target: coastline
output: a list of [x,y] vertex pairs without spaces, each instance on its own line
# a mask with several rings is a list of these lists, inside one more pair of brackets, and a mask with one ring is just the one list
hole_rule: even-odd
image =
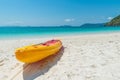
[[24,39],[31,38],[29,39],[34,38],[42,38],[51,37],[66,36],[82,35],[95,34],[102,34],[111,33],[115,33],[120,32],[120,27],[107,27],[101,26],[99,27],[0,27],[0,39],[17,39],[15,38],[19,39],[23,39],[26,38]]
[[16,36],[18,35],[14,36],[10,36],[6,37],[8,36],[3,37],[5,36],[2,37],[1,35],[0,40],[14,40],[21,39],[19,40],[24,39],[48,39],[61,38],[68,38],[72,36],[74,39],[74,37],[85,36],[99,35],[110,34],[119,34],[120,33],[119,29],[118,31],[103,31],[93,32],[95,31],[91,32],[86,32],[82,33],[78,32],[68,33],[63,34],[65,33],[53,34],[48,35],[50,34],[42,35],[42,36],[38,34],[33,35],[35,34],[31,35],[20,35]]
[[[40,80],[65,80],[111,80],[119,79],[120,73],[119,74],[120,60],[120,53],[119,55],[120,49],[120,32],[111,33],[110,31],[110,33],[96,34],[75,35],[63,36],[63,35],[58,37],[56,36],[52,37],[40,38],[35,39],[37,38],[16,39],[4,40],[0,40],[0,56],[1,54],[0,59],[0,79],[3,80],[29,80],[31,77],[31,79]],[[31,44],[37,44],[52,39],[60,39],[63,43],[64,48],[64,52],[62,52],[62,55],[58,55],[50,57],[40,62],[33,64],[27,65],[27,66],[23,63],[20,62],[16,60],[14,53],[14,51],[16,48]],[[52,58],[52,62],[51,60]],[[32,68],[32,72],[31,70]]]

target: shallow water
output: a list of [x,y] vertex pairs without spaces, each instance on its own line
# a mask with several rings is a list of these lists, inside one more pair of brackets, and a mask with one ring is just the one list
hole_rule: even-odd
[[35,26],[29,27],[14,27],[16,26],[11,27],[7,26],[9,27],[5,26],[7,27],[0,27],[0,38],[23,38],[38,37],[42,37],[53,36],[68,35],[84,34],[94,33],[93,34],[99,33],[112,32],[116,32],[120,31],[120,27],[107,27],[103,26],[95,27],[90,26],[88,27],[48,27],[50,26],[46,27],[33,27]]

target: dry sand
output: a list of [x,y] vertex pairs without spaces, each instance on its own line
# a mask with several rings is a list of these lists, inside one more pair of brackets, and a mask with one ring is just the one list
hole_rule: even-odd
[[82,35],[72,36],[56,37],[53,39],[60,38],[63,43],[64,49],[60,49],[62,50],[56,54],[49,57],[45,59],[35,63],[31,64],[25,64],[20,62],[15,58],[14,51],[16,48],[31,44],[37,44],[54,38],[49,38],[33,39],[35,38],[29,39],[20,39],[4,40],[0,40],[0,80],[120,80],[120,33],[107,33],[105,34],[100,34]]

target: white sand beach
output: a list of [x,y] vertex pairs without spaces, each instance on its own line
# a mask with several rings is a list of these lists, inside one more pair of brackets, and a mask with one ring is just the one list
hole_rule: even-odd
[[[28,39],[18,39],[4,40],[0,40],[0,80],[120,80],[120,33],[108,33],[104,34],[95,34],[87,35],[67,36],[62,37],[46,38],[42,38],[34,39],[36,38]],[[31,44],[36,44],[47,41],[52,39],[60,39],[63,43],[64,49],[63,49],[59,52],[58,53],[47,58],[38,62],[31,64],[25,64],[16,60],[14,52],[16,48]]]

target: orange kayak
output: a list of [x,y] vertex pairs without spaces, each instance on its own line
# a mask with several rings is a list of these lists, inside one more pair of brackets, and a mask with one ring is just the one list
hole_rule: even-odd
[[25,46],[21,48],[16,49],[15,54],[16,57],[19,61],[27,63],[31,63],[36,62],[45,58],[49,56],[58,52],[62,47],[62,42],[59,40],[51,40],[49,41],[48,41],[44,43],[33,45]]

